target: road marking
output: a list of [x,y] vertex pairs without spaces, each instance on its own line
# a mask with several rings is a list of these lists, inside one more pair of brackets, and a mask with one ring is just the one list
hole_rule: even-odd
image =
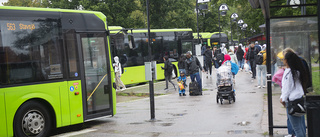
[[98,130],[96,129],[84,129],[86,130],[77,131],[73,132],[60,135],[56,136],[59,137],[67,137],[74,136],[87,133],[92,132]]

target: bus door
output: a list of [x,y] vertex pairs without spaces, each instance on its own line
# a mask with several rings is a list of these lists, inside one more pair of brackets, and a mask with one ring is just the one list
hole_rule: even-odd
[[104,33],[82,33],[77,35],[77,40],[81,48],[79,48],[80,66],[80,70],[82,82],[80,83],[82,84],[84,119],[85,121],[91,119],[103,116],[112,115],[112,90],[110,72],[109,56],[108,54],[106,34]]

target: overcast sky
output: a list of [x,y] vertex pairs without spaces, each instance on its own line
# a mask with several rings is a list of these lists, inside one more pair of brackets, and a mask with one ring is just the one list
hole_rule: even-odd
[[0,0],[0,5],[3,6],[2,4],[3,2],[7,2],[9,0]]

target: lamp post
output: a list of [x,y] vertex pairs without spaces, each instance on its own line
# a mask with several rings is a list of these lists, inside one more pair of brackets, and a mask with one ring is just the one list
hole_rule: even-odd
[[245,37],[247,40],[246,29],[248,26],[245,22],[242,26],[242,30],[245,31]]
[[228,6],[225,4],[221,4],[219,7],[219,47],[221,44],[221,40],[220,25],[220,13],[221,15],[221,16],[225,16],[228,10]]
[[[245,22],[241,19],[237,22],[239,26],[242,30],[242,24]],[[239,39],[239,44],[241,39],[241,34],[242,34],[241,32],[240,37],[238,37]]]
[[230,21],[231,35],[231,45],[233,45],[233,41],[232,32],[232,21],[236,22],[235,21],[237,20],[238,16],[238,14],[237,13],[233,13],[230,17]]

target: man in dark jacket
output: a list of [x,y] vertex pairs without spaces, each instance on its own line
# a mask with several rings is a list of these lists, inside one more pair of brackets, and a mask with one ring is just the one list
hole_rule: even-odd
[[250,63],[252,74],[252,78],[255,79],[256,77],[256,61],[257,55],[259,52],[259,51],[255,46],[254,44],[250,44],[250,46],[248,50],[248,53],[246,55],[246,64],[248,60]]
[[212,49],[211,51],[210,46],[207,46],[207,48],[205,52],[204,51],[204,55],[206,59],[204,63],[205,63],[206,70],[205,68],[205,70],[209,71],[211,76],[212,72],[212,59],[213,61],[212,54]]
[[173,86],[176,91],[176,89],[174,84],[171,80],[172,76],[172,71],[173,69],[171,61],[169,61],[168,56],[164,56],[166,57],[163,57],[164,61],[164,67],[161,66],[162,69],[164,69],[164,73],[166,82],[166,88],[163,90],[167,90],[168,88],[168,82],[170,82]]
[[200,91],[202,91],[202,83],[199,72],[199,68],[202,72],[203,70],[199,61],[197,57],[192,57],[191,53],[189,52],[187,52],[186,55],[187,59],[186,61],[187,65],[186,69],[187,75],[190,75],[191,81],[194,82],[196,77],[197,81],[197,82],[199,86]]

